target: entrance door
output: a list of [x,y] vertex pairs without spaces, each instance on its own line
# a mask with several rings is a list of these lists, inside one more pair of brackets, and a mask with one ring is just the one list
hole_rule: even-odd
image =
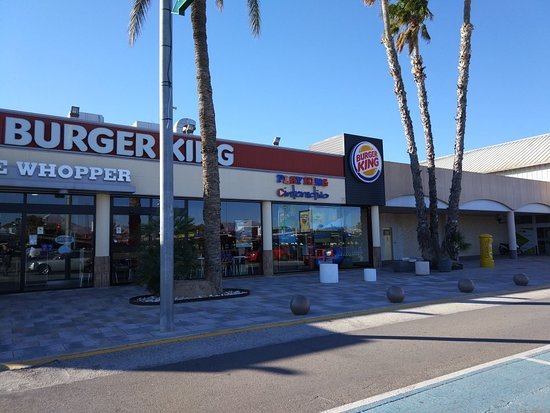
[[6,213],[2,212],[0,215],[0,293],[5,292],[20,291],[21,258],[21,242],[20,238],[21,234],[22,213]]
[[27,243],[24,264],[24,290],[31,290],[81,287],[91,285],[92,279],[91,274],[93,232],[93,215],[36,213],[27,215],[25,234],[24,238]]
[[389,261],[393,259],[393,248],[392,233],[392,229],[390,228],[383,228],[383,246],[384,244],[382,260],[385,261]]

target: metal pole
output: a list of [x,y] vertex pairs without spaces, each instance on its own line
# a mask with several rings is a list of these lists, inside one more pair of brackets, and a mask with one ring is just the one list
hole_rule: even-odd
[[173,186],[173,131],[172,126],[173,122],[172,75],[172,31],[171,0],[159,0],[160,8],[159,37],[160,41],[159,56],[160,98],[160,202],[160,329],[164,333],[173,330],[173,301],[174,258],[173,243],[174,239]]

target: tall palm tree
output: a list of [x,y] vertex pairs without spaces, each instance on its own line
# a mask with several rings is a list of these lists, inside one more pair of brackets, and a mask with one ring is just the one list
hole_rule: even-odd
[[445,238],[443,247],[452,259],[456,259],[458,255],[458,250],[456,241],[458,232],[459,204],[461,191],[462,167],[464,148],[464,141],[466,121],[467,91],[469,76],[469,70],[471,54],[471,35],[473,30],[473,26],[470,21],[471,4],[471,0],[464,0],[464,8],[463,23],[461,29],[461,36],[459,62],[459,74],[457,86],[457,104],[456,127],[455,149],[452,180],[450,191],[447,218],[445,228]]
[[[221,219],[220,215],[221,207],[219,181],[219,174],[216,137],[216,126],[209,63],[206,24],[206,0],[194,0],[191,9],[191,19],[194,42],[199,111],[199,124],[201,128],[203,192],[204,205],[203,210],[203,215],[205,227],[204,238],[205,263],[204,272],[205,278],[210,285],[211,293],[216,294],[221,293],[222,289],[221,256],[220,235]],[[131,44],[137,39],[151,0],[134,0],[129,26],[129,36]],[[251,29],[254,35],[259,34],[260,26],[259,0],[247,0]],[[223,0],[215,0],[220,10],[223,6]]]
[[428,7],[428,0],[399,0],[395,3],[389,5],[390,27],[391,32],[395,39],[395,47],[400,54],[407,45],[408,53],[411,57],[412,72],[417,88],[420,113],[424,133],[426,149],[429,196],[429,222],[431,249],[430,257],[433,262],[437,262],[439,258],[439,230],[437,204],[438,206],[435,169],[435,153],[428,102],[427,92],[425,82],[426,75],[424,70],[423,61],[419,48],[419,36],[429,42],[431,38],[427,29],[425,22],[432,19],[433,15]]
[[[430,232],[427,221],[426,211],[421,173],[418,157],[413,126],[408,106],[405,88],[403,81],[398,57],[391,30],[388,0],[381,0],[382,15],[384,26],[384,33],[382,37],[382,42],[386,50],[386,54],[391,75],[394,80],[394,92],[396,96],[403,126],[407,145],[407,152],[409,156],[410,165],[417,217],[417,239],[423,257],[429,259],[431,246],[430,239]],[[372,6],[376,0],[364,0],[364,4],[368,6]]]

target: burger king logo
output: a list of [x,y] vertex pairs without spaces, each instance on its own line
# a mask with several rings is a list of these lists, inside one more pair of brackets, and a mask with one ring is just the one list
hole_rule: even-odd
[[357,178],[366,183],[373,183],[378,179],[382,171],[382,158],[380,153],[376,146],[369,142],[363,141],[355,146],[351,152],[350,159],[350,166]]

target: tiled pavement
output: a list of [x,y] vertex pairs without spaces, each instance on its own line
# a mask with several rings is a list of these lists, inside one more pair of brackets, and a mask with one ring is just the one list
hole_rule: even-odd
[[472,296],[458,293],[457,280],[467,277],[473,280],[476,286],[474,295],[523,290],[512,282],[512,276],[522,271],[530,277],[529,288],[550,286],[550,257],[521,257],[517,260],[497,259],[495,269],[480,268],[478,261],[465,261],[465,269],[446,273],[433,272],[430,276],[416,276],[412,273],[395,273],[389,269],[377,270],[377,283],[364,282],[362,270],[340,271],[340,281],[336,284],[320,284],[318,273],[296,274],[281,276],[231,279],[224,280],[224,287],[249,289],[252,293],[248,297],[177,304],[174,310],[175,330],[168,334],[159,332],[159,306],[137,306],[129,304],[128,298],[145,293],[137,285],[104,289],[90,289],[38,292],[0,296],[0,363],[14,362],[81,352],[173,337],[178,337],[294,320],[298,319],[289,311],[289,301],[293,294],[305,294],[311,301],[311,310],[305,318],[364,311],[391,306],[386,297],[386,289],[393,284],[404,287],[406,304],[451,298],[466,299]]

